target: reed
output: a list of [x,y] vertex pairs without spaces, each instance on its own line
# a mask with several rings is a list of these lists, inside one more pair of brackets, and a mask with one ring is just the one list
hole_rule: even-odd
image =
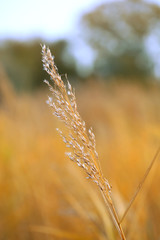
[[109,183],[107,179],[105,178],[101,169],[99,158],[96,149],[96,142],[92,127],[88,131],[85,123],[82,119],[77,109],[77,105],[76,100],[75,93],[71,85],[68,80],[66,86],[62,79],[54,62],[54,58],[51,53],[49,48],[44,45],[42,48],[42,60],[44,69],[49,75],[54,84],[50,84],[49,81],[45,80],[44,81],[48,86],[53,96],[48,98],[47,102],[52,109],[54,115],[61,121],[66,125],[67,130],[67,134],[64,134],[61,130],[57,129],[57,130],[65,143],[67,148],[70,149],[66,153],[70,160],[74,162],[81,168],[86,172],[87,178],[91,180],[96,183],[103,197],[108,210],[112,220],[118,232],[121,239],[124,240],[126,239],[116,211],[112,199],[111,192],[111,188]]

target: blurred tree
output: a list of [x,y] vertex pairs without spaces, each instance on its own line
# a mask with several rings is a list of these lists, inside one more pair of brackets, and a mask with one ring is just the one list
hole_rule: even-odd
[[124,0],[122,1],[118,1],[108,2],[98,7],[94,10],[84,15],[82,21],[83,32],[85,37],[95,52],[96,57],[94,64],[94,72],[104,76],[118,75],[125,76],[141,76],[141,79],[153,73],[153,63],[147,51],[146,41],[149,36],[157,31],[160,31],[160,6],[141,0]]
[[[3,44],[0,48],[0,59],[9,77],[12,81],[17,90],[28,90],[35,89],[43,84],[43,80],[45,77],[45,73],[42,68],[41,55],[41,51],[40,42],[44,42],[36,40],[32,42],[20,42],[8,41]],[[72,76],[76,74],[75,60],[71,55],[69,49],[69,43],[65,40],[61,40],[51,44],[47,43],[52,51],[55,57],[56,64],[58,67],[60,73],[67,73]]]
[[62,41],[58,41],[50,45],[49,44],[51,52],[54,54],[56,65],[58,68],[60,74],[67,74],[71,76],[72,77],[76,75],[77,75],[76,68],[76,61],[72,54],[71,53],[70,49],[69,44],[66,40],[60,40]]

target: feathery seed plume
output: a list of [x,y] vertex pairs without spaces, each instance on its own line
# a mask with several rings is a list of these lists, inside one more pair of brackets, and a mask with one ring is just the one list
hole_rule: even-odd
[[50,76],[52,82],[53,80],[53,86],[46,80],[43,81],[48,85],[53,97],[48,97],[47,103],[53,109],[53,114],[65,124],[68,130],[68,134],[65,136],[61,130],[57,129],[64,142],[69,150],[66,154],[70,160],[74,162],[86,172],[88,180],[90,179],[97,184],[100,190],[108,208],[109,212],[116,227],[122,240],[126,240],[118,218],[116,211],[112,202],[111,195],[111,188],[108,181],[103,176],[99,162],[98,154],[96,150],[96,145],[95,136],[91,127],[87,132],[85,121],[84,123],[80,115],[77,110],[76,97],[71,85],[67,79],[67,85],[66,87],[58,72],[58,70],[54,63],[54,58],[51,54],[50,49],[44,45],[42,48],[42,60],[44,69]]

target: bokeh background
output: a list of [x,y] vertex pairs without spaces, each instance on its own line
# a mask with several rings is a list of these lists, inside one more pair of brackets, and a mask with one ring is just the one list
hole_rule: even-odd
[[[45,102],[50,92],[42,81],[48,78],[42,68],[40,43],[49,46],[53,54],[60,73],[65,82],[65,73],[75,89],[79,111],[88,127],[93,127],[97,142],[97,149],[104,174],[112,186],[112,195],[120,217],[122,216],[140,181],[151,161],[160,144],[160,0],[132,0],[66,0],[36,0],[21,1],[17,0],[0,0],[0,240],[7,240],[75,239],[84,240],[112,240],[119,239],[108,215],[106,208],[96,187],[86,179],[82,171],[65,157],[65,146],[56,132],[56,128],[66,128],[58,120],[53,117]],[[139,240],[160,239],[160,170],[159,157],[156,162],[135,202],[122,223],[127,239]]]

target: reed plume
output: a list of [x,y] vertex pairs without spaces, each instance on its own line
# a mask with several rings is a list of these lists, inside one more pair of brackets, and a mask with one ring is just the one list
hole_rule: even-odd
[[46,80],[43,81],[48,85],[53,97],[48,97],[47,102],[52,109],[55,116],[65,124],[68,131],[65,136],[61,130],[57,129],[62,138],[66,145],[69,150],[66,154],[70,160],[74,162],[86,172],[88,180],[90,179],[97,184],[101,192],[114,224],[118,231],[119,235],[122,240],[126,240],[117,214],[111,197],[111,189],[110,185],[108,181],[104,176],[101,169],[98,154],[96,150],[96,145],[95,136],[92,129],[87,130],[85,123],[78,112],[77,107],[75,93],[71,85],[68,80],[66,86],[62,79],[54,62],[54,58],[51,53],[49,48],[44,45],[42,48],[42,60],[44,69],[50,76],[52,82],[53,80],[53,86]]

